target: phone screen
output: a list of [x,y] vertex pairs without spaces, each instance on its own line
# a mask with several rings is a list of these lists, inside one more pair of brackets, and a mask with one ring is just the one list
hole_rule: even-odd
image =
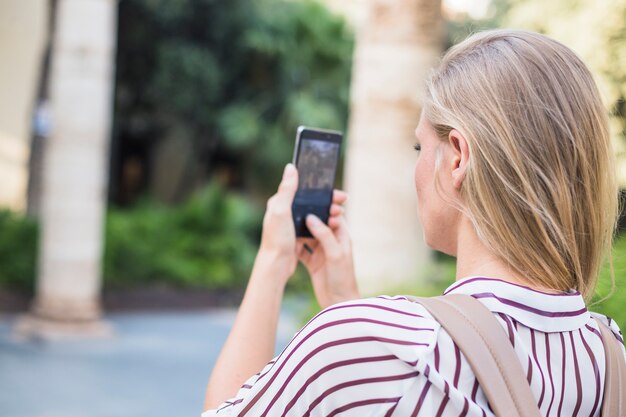
[[303,203],[313,203],[322,202],[328,198],[328,192],[332,192],[334,185],[336,166],[339,153],[339,143],[313,139],[303,138],[300,145],[300,151],[297,163],[299,178],[298,192],[296,196]]
[[310,236],[308,230],[304,224],[304,218],[311,212],[327,223],[328,219],[340,150],[342,134],[338,132],[307,128],[300,128],[297,141],[294,162],[298,170],[299,180],[298,189],[295,196],[293,206],[294,221],[296,225],[297,236]]

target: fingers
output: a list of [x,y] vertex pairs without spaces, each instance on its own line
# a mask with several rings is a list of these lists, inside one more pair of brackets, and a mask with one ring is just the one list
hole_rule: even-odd
[[287,204],[291,206],[298,187],[298,174],[297,170],[293,164],[289,163],[285,167],[282,179],[277,192],[274,197],[276,201],[279,205],[283,205]]
[[333,192],[332,204],[342,204],[346,202],[348,198],[348,194],[344,191],[342,190],[334,189]]
[[[340,244],[345,245],[351,246],[351,240],[348,228],[348,225],[344,216],[340,216],[338,217],[334,217],[329,219],[329,225],[334,231],[338,241]],[[332,225],[330,224],[330,220],[333,220]]]
[[328,226],[333,230],[338,228],[339,226],[340,228],[340,219],[337,215],[337,217],[330,217],[328,221]]
[[342,214],[343,214],[344,211],[343,207],[337,204],[332,204],[330,210],[330,216],[338,216]]
[[314,215],[310,214],[306,216],[306,224],[311,233],[319,242],[323,249],[327,259],[338,259],[341,255],[341,248],[332,230],[318,218]]
[[293,164],[290,163],[285,166],[282,179],[278,189],[277,193],[270,197],[267,202],[266,214],[264,218],[264,223],[269,222],[271,217],[276,217],[281,218],[291,214],[291,206],[297,190],[298,182],[298,174]]

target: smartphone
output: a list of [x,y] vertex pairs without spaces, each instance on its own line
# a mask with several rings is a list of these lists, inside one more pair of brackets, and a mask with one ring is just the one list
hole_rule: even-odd
[[305,224],[306,216],[311,213],[320,218],[324,223],[328,224],[330,209],[343,136],[342,132],[301,126],[297,130],[293,159],[293,164],[297,167],[299,178],[298,187],[292,207],[292,213],[297,237],[313,237]]

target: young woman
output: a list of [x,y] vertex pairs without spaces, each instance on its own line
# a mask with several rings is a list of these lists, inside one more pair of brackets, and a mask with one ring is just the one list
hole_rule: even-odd
[[[415,181],[420,219],[428,246],[457,257],[457,281],[444,292],[469,294],[480,300],[501,323],[513,346],[543,416],[600,416],[603,393],[606,358],[597,324],[584,304],[594,292],[600,268],[610,249],[618,211],[618,192],[606,113],[589,70],[569,48],[545,36],[524,31],[498,30],[479,33],[450,49],[432,77],[416,133],[418,154],[415,166]],[[213,371],[207,391],[204,416],[490,416],[494,415],[465,357],[447,334],[422,306],[401,296],[360,299],[353,271],[350,237],[341,210],[347,194],[335,191],[328,227],[312,216],[306,222],[315,237],[311,253],[303,248],[305,240],[295,238],[290,207],[299,181],[295,168],[288,164],[277,193],[268,201],[261,246],[236,322]],[[317,299],[324,309],[303,327],[277,357],[272,360],[279,308],[284,287],[300,260],[309,270]],[[614,343],[624,343],[615,323],[601,316],[614,332]]]

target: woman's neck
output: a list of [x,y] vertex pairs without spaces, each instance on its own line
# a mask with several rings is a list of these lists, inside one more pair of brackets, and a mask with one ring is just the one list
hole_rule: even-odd
[[550,291],[549,289],[539,288],[535,285],[529,282],[509,265],[500,259],[482,243],[478,237],[472,223],[464,216],[458,230],[457,250],[456,281],[466,277],[476,276],[496,278],[517,284],[523,285],[543,291]]

